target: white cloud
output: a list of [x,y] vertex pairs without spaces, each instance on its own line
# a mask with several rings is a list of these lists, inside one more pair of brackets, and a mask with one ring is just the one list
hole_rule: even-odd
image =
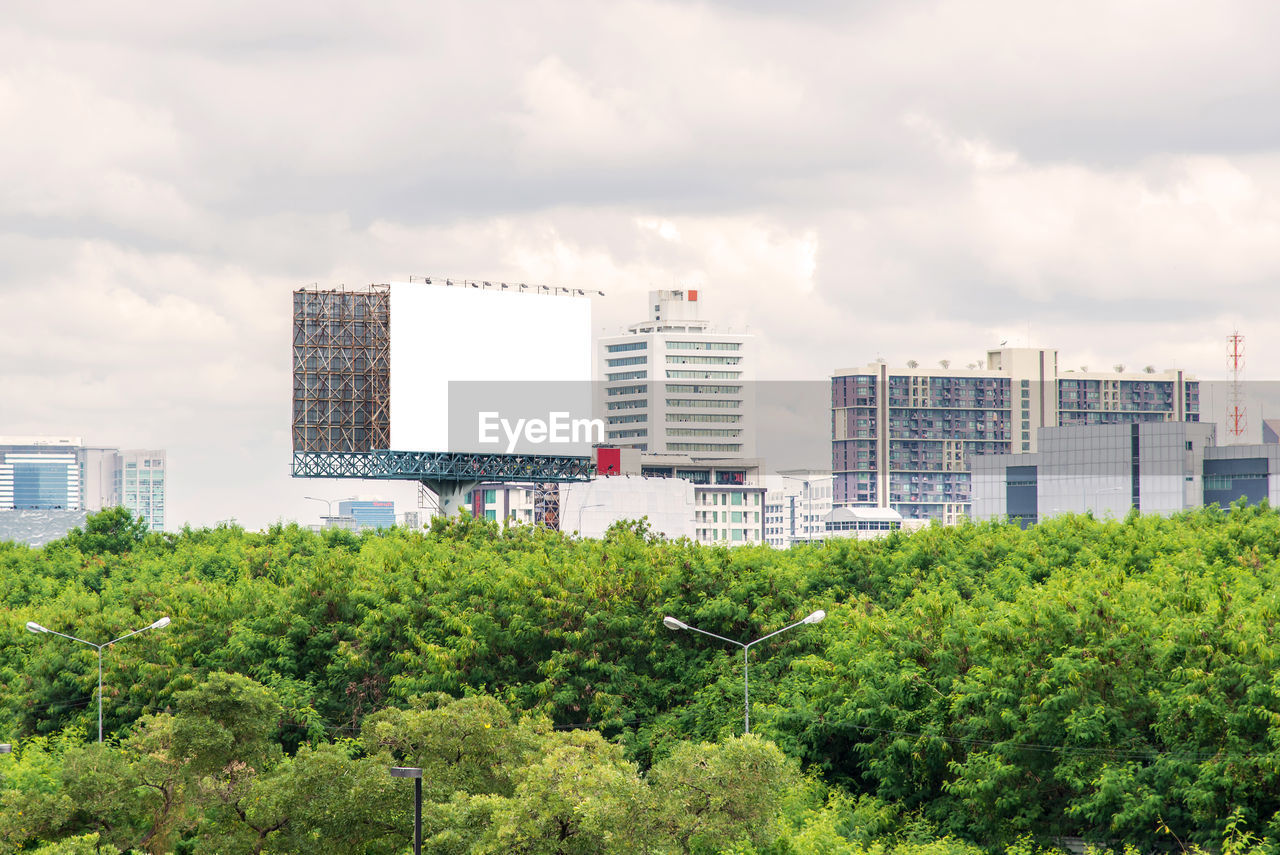
[[[596,302],[596,326],[615,328],[642,318],[647,290],[697,285],[717,320],[760,335],[769,377],[811,378],[874,359],[970,362],[1003,338],[1059,347],[1066,364],[1185,366],[1203,375],[1221,376],[1223,335],[1235,323],[1251,338],[1251,377],[1276,372],[1273,283],[1280,277],[1280,120],[1272,109],[1280,59],[1270,40],[1280,13],[1266,2],[1098,0],[1059,6],[1000,0],[765,6],[677,2],[391,3],[378,7],[197,2],[176,10],[130,0],[120,3],[15,4],[0,35],[0,285],[1,431],[82,434],[102,441],[170,447],[179,522],[317,515],[288,478],[290,290],[303,285],[356,285],[421,273],[546,283],[606,291]],[[235,484],[235,465],[259,481]]]

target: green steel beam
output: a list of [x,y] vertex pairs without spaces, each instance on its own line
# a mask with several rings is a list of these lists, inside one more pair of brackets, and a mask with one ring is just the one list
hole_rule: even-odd
[[507,454],[480,454],[445,452],[412,452],[376,450],[368,452],[293,452],[292,476],[306,478],[343,478],[403,480],[555,482],[588,481],[595,470],[590,457]]

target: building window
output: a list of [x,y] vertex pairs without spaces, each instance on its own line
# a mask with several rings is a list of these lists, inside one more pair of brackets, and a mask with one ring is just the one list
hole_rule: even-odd
[[737,351],[741,349],[741,343],[735,342],[709,342],[687,341],[669,341],[665,344],[668,350],[710,350]]

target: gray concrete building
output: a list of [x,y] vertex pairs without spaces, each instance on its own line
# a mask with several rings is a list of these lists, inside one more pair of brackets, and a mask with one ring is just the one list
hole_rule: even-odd
[[1030,454],[999,454],[976,457],[972,460],[973,520],[1011,519],[1025,526],[1059,514],[1091,512],[1101,516],[1123,516],[1133,509],[1145,513],[1171,514],[1215,503],[1223,507],[1243,497],[1249,504],[1280,501],[1280,470],[1280,444],[1218,446],[1216,424],[1183,422],[1138,423],[1041,428],[1038,439],[1040,451]]

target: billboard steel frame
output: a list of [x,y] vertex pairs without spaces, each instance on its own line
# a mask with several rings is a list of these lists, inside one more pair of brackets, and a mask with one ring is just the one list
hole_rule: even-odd
[[485,454],[450,452],[411,452],[384,450],[364,452],[311,452],[294,450],[291,475],[306,478],[346,478],[433,481],[481,481],[552,482],[587,481],[595,471],[591,457],[515,454]]

